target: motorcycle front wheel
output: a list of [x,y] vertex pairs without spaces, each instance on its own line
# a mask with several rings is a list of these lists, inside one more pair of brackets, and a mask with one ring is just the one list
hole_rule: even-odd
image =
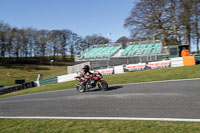
[[102,84],[98,83],[99,90],[100,88],[103,92],[104,91],[108,90],[108,84],[105,80]]
[[80,86],[76,86],[77,91],[80,93],[86,92],[85,91],[85,86],[83,85],[78,85]]

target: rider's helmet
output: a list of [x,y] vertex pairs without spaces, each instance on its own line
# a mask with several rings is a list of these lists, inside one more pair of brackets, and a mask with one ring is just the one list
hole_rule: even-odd
[[82,68],[84,71],[85,72],[89,72],[90,67],[87,65],[86,65]]

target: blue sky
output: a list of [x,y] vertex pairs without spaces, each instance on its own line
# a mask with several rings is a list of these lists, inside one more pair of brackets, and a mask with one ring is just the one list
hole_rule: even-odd
[[[0,19],[9,24],[13,27],[15,26],[21,28],[25,28],[30,27],[38,29],[45,29],[49,30],[56,29],[67,29],[71,30],[79,35],[83,37],[94,34],[101,35],[105,37],[109,38],[113,41],[116,41],[119,37],[124,36],[129,37],[129,31],[123,27],[125,19],[129,16],[130,12],[136,1],[137,0],[0,0],[1,7],[0,10]],[[107,33],[111,33],[111,35],[107,35]]]

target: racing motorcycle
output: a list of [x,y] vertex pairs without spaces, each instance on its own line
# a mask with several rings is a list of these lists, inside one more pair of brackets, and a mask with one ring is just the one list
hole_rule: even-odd
[[75,77],[75,81],[76,80],[80,82],[76,84],[76,88],[78,92],[82,93],[86,91],[90,91],[91,89],[96,87],[98,84],[98,88],[103,91],[109,90],[108,89],[108,84],[105,80],[101,80],[103,77],[101,73],[97,72],[94,73],[90,75],[82,75],[84,74],[80,72],[79,71],[78,76]]

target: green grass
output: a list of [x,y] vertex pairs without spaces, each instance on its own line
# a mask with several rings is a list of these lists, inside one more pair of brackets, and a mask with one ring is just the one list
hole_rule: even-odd
[[56,120],[42,120],[22,119],[0,119],[0,133],[199,133],[200,131],[200,123],[180,122],[169,122],[149,121],[130,121],[108,120]]
[[107,81],[111,84],[121,84],[132,83],[143,82],[156,81],[169,80],[182,79],[199,78],[200,78],[200,65],[196,65],[194,66],[189,66],[173,68],[166,68],[150,70],[141,71],[125,73],[123,74],[119,74],[107,76],[105,78],[106,82]]
[[[55,74],[59,74],[60,72],[60,75],[65,74],[67,74],[67,66],[51,66],[45,65],[47,66],[41,65],[15,65],[11,67],[0,66],[0,85],[9,86],[13,85],[15,84],[15,80],[24,79],[26,79],[26,81],[35,81],[37,78],[38,74],[42,74],[45,79],[45,77],[56,76]],[[6,75],[6,73],[10,73],[11,76],[7,78]]]

